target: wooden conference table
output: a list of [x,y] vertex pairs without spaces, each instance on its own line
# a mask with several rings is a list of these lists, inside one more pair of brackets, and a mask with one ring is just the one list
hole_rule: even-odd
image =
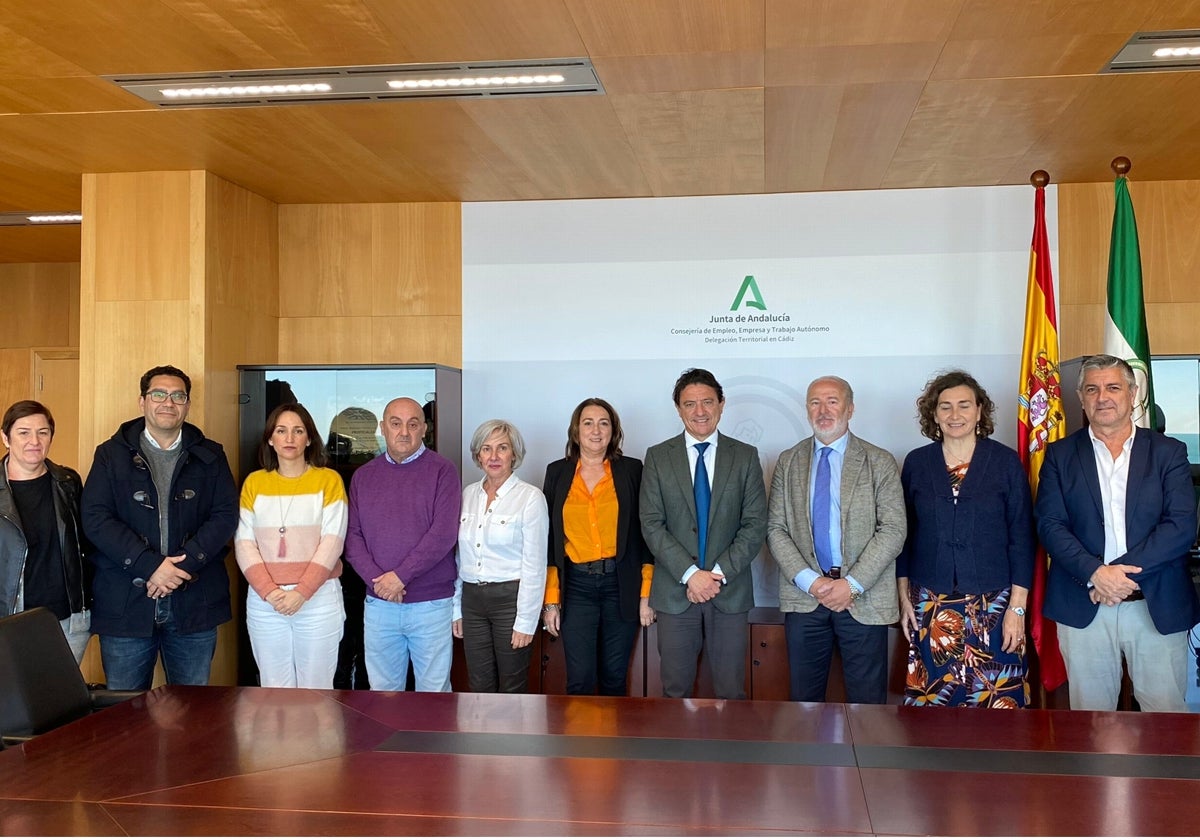
[[1200,824],[1200,716],[1044,711],[1013,712],[770,702],[321,691],[242,688],[165,687],[0,753],[0,835],[82,835],[561,835],[684,834],[1193,835]]

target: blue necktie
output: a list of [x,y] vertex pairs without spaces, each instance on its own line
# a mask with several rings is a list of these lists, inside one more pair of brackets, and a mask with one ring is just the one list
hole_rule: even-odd
[[829,572],[833,565],[833,559],[830,541],[831,475],[829,463],[830,447],[824,445],[820,450],[820,458],[817,466],[812,509],[812,524],[815,553],[823,572]]
[[701,442],[694,445],[698,455],[694,476],[694,496],[697,516],[698,530],[698,566],[703,570],[706,566],[706,550],[708,523],[711,493],[704,454],[710,444],[706,442]]

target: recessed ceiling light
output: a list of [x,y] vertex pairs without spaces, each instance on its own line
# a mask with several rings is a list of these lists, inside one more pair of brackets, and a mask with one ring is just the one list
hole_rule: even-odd
[[1200,69],[1200,30],[1175,30],[1171,31],[1136,33],[1100,72],[1105,73],[1182,71]]
[[77,225],[81,223],[83,217],[80,213],[58,212],[60,213],[41,212],[33,213],[26,211],[22,212],[0,212],[0,226],[18,226]]
[[602,94],[604,90],[591,64],[586,57],[518,62],[508,61],[257,70],[167,75],[107,76],[103,77],[160,108],[201,107],[263,106],[385,100],[434,97],[469,98],[587,94]]

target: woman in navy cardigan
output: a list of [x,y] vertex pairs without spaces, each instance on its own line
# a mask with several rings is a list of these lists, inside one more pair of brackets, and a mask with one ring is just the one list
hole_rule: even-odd
[[908,538],[896,564],[903,630],[909,635],[910,647],[905,703],[911,705],[957,705],[1012,708],[1025,706],[1029,698],[1025,652],[1025,607],[1032,578],[1035,549],[1030,488],[1016,452],[992,439],[994,404],[974,377],[957,369],[931,379],[916,402],[922,434],[935,442],[910,452],[901,471],[908,516]]

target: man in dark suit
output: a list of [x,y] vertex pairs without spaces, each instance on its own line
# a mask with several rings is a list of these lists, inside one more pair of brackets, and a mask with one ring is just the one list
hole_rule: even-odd
[[1132,419],[1137,387],[1133,371],[1125,361],[1109,355],[1092,356],[1081,365],[1078,392],[1090,426],[1050,445],[1040,473],[1036,506],[1039,536],[1051,559],[1043,614],[1059,623],[1060,646],[1068,672],[1071,708],[1112,711],[1117,705],[1124,656],[1140,707],[1146,711],[1184,711],[1188,654],[1187,634],[1200,612],[1188,571],[1187,554],[1197,532],[1196,511],[1185,445],[1154,431],[1135,427]]
[[[640,495],[640,517],[643,535],[655,561],[649,604],[658,615],[658,640],[664,696],[690,697],[702,646],[710,663],[715,693],[718,698],[744,699],[745,663],[748,638],[748,610],[754,605],[751,566],[765,539],[767,504],[763,475],[756,448],[716,432],[724,405],[723,388],[708,370],[690,369],[681,374],[674,387],[673,399],[686,431],[647,450]],[[707,509],[707,517],[698,518],[697,511]]]

